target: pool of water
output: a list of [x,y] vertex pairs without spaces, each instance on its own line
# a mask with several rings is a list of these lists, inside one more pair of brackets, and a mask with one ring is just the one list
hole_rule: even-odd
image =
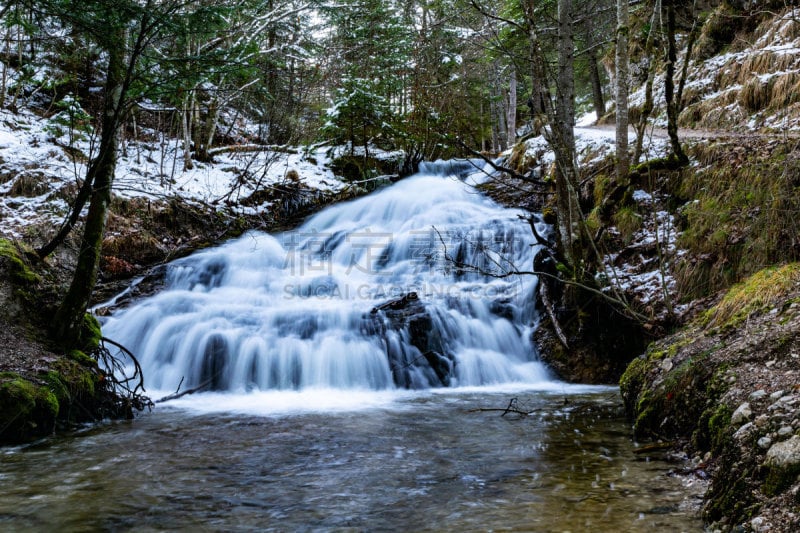
[[[701,489],[689,479],[667,476],[671,464],[636,456],[617,392],[611,389],[591,389],[566,395],[555,391],[486,392],[482,390],[404,393],[381,401],[343,403],[340,409],[317,409],[303,396],[294,397],[296,409],[278,409],[269,414],[252,414],[230,406],[214,411],[215,396],[188,397],[175,408],[167,404],[130,422],[111,423],[25,447],[0,449],[0,528],[18,531],[159,530],[258,531],[702,531],[697,514]],[[513,396],[527,416],[501,413]]]

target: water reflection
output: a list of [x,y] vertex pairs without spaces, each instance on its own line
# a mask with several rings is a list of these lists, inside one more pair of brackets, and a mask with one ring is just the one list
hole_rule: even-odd
[[0,526],[17,530],[164,530],[201,529],[213,531],[560,531],[698,531],[702,529],[692,510],[698,496],[679,479],[665,476],[665,462],[636,460],[615,392],[567,396],[550,393],[518,393],[519,405],[534,413],[523,418],[475,409],[505,407],[508,395],[434,392],[401,400],[394,406],[339,413],[313,413],[276,417],[256,417],[210,414],[191,416],[184,411],[164,409],[130,423],[116,423],[75,438],[66,438],[27,448],[6,450],[0,458]]

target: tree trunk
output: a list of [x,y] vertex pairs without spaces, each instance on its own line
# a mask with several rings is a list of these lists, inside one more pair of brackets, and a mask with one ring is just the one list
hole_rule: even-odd
[[606,114],[604,95],[603,96],[602,82],[595,48],[591,48],[588,53],[590,82],[591,82],[592,88],[593,105],[596,115],[598,121]]
[[575,269],[581,261],[582,253],[580,242],[582,230],[581,223],[581,216],[577,193],[578,183],[578,172],[575,151],[574,126],[575,120],[573,11],[572,0],[558,0],[558,65],[556,102],[554,118],[550,125],[554,139],[552,143],[556,160],[556,182],[560,240],[560,247],[563,256]]
[[182,117],[183,149],[184,170],[191,170],[193,166],[191,155],[191,144],[192,121],[194,104],[195,98],[193,97],[194,93],[194,88],[193,90],[188,91],[184,100]]
[[679,104],[675,101],[674,92],[674,80],[677,58],[677,47],[675,38],[676,24],[676,15],[675,11],[674,0],[666,0],[665,5],[667,13],[667,58],[665,80],[665,99],[668,125],[667,126],[668,134],[673,153],[677,160],[683,162],[688,160],[682,149],[678,135],[678,128],[677,119]]
[[693,25],[688,38],[685,59],[682,68],[681,75],[675,100],[677,108],[676,115],[676,120],[683,108],[683,94],[688,76],[688,70],[695,43],[696,43],[699,34],[700,26],[693,14]]
[[506,121],[507,125],[507,140],[509,147],[514,145],[516,138],[516,120],[517,98],[517,84],[516,71],[512,65],[510,76],[509,85],[507,117]]
[[646,61],[647,77],[645,84],[645,100],[640,111],[638,119],[634,126],[636,133],[636,140],[633,158],[633,164],[638,164],[642,154],[644,137],[648,119],[654,108],[653,93],[653,87],[656,71],[656,64],[654,50],[654,36],[657,18],[661,10],[661,5],[660,0],[656,0],[650,22],[650,27],[644,49],[644,60]]
[[111,198],[111,191],[117,159],[119,140],[119,129],[122,119],[122,104],[126,75],[125,52],[125,30],[116,29],[116,46],[111,46],[107,51],[109,57],[100,148],[96,159],[93,164],[94,176],[90,203],[76,268],[70,287],[56,314],[54,322],[54,337],[67,346],[74,346],[79,342],[83,321],[83,316],[89,304],[96,280],[107,213]]
[[616,91],[615,95],[616,115],[616,148],[617,164],[616,171],[618,185],[627,185],[630,166],[628,151],[628,81],[629,77],[628,66],[628,37],[629,29],[628,0],[617,0],[617,18],[615,63],[616,69],[615,83]]

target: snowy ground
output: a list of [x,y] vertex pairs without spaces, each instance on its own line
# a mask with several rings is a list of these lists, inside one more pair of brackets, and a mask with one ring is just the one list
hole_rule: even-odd
[[[254,190],[285,181],[290,170],[296,171],[303,183],[311,188],[336,191],[344,186],[329,168],[330,159],[323,147],[309,150],[293,149],[294,153],[276,152],[223,153],[215,156],[214,164],[194,163],[194,169],[183,170],[182,151],[172,138],[161,142],[128,142],[118,163],[113,194],[125,198],[143,197],[153,199],[165,199],[175,196],[191,201],[214,204],[233,191],[232,200],[248,197]],[[75,188],[86,172],[86,164],[93,151],[95,139],[88,135],[70,139],[68,132],[56,137],[52,123],[29,112],[13,113],[0,109],[0,236],[19,238],[24,236],[26,226],[37,224],[60,224],[68,207],[59,191],[66,188]],[[231,208],[245,212],[246,208],[233,203]]]

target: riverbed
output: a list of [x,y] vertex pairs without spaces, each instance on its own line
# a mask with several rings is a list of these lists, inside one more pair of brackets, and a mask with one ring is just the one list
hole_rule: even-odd
[[[273,397],[273,405],[254,405],[269,398],[251,394],[214,394],[189,396],[127,422],[110,423],[27,446],[2,450],[0,457],[0,527],[17,531],[159,531],[166,530],[241,531],[643,531],[702,531],[698,510],[702,488],[694,478],[668,475],[670,470],[686,467],[635,454],[629,424],[624,417],[617,391],[608,387],[578,387],[566,385],[545,390],[475,389],[379,393],[355,391],[338,401],[323,402],[324,395],[290,394]],[[514,398],[513,412],[503,413]]]

